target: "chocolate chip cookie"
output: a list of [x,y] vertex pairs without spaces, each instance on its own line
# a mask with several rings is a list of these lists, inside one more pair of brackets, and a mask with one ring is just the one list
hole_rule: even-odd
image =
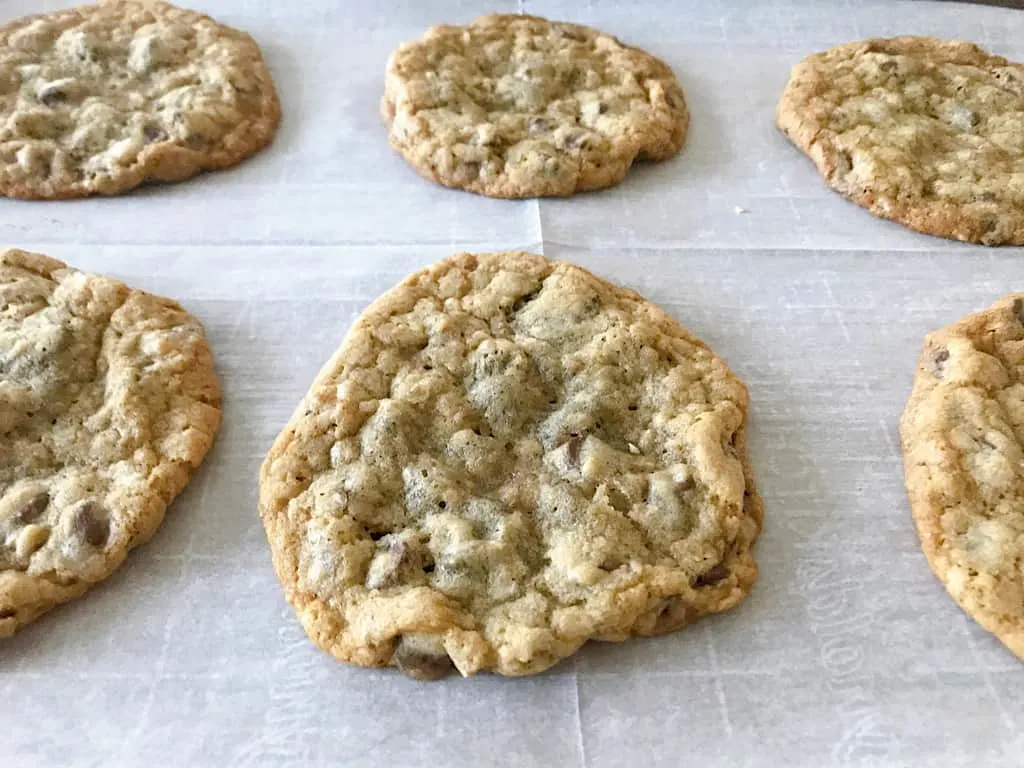
[[616,641],[677,630],[700,616],[732,608],[750,591],[758,572],[750,551],[761,526],[762,506],[748,462],[745,437],[747,390],[718,357],[661,310],[630,290],[612,285],[576,266],[521,252],[453,256],[413,275],[369,305],[323,370],[268,454],[261,470],[259,504],[278,576],[305,629],[319,646],[341,660],[368,667],[394,666],[418,680],[490,669],[504,675],[535,674],[571,654],[589,639]]
[[23,18],[0,27],[0,194],[17,198],[52,199],[119,194],[147,182],[169,182],[237,164],[271,142],[281,115],[274,86],[258,47],[248,35],[215,22],[207,16],[153,0],[105,0],[94,5]]
[[689,120],[683,93],[668,65],[593,28],[523,15],[488,15],[464,27],[443,25],[431,28],[421,40],[404,44],[388,59],[382,113],[389,127],[389,142],[419,174],[440,184],[499,198],[562,196],[616,185],[636,159],[666,160],[682,148]]
[[0,585],[0,637],[8,636],[54,606],[79,596],[122,564],[129,550],[149,539],[161,521],[168,503],[182,490],[212,444],[220,419],[220,391],[201,324],[173,301],[144,293],[107,278],[83,273],[49,257],[17,250],[0,251]]
[[829,186],[874,214],[925,233],[986,245],[1024,244],[1024,66],[990,54],[968,42],[921,37],[898,37],[845,44],[809,57],[795,67],[777,109],[777,124],[786,136],[814,161]]
[[1024,660],[1024,376],[1024,294],[1010,294],[989,308],[928,335],[919,361],[913,391],[901,421],[906,483],[915,524],[931,569],[962,608]]

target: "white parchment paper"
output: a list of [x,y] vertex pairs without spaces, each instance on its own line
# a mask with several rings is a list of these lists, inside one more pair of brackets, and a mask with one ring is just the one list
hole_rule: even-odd
[[[218,444],[155,538],[109,581],[0,646],[0,766],[539,766],[595,768],[666,766],[1024,766],[1024,666],[961,612],[926,568],[905,502],[896,430],[923,334],[1024,285],[1024,250],[971,247],[920,235],[873,217],[827,190],[813,169],[773,128],[773,109],[791,65],[804,55],[850,39],[907,33],[967,38],[1024,61],[1024,12],[946,2],[766,0],[759,2],[682,0],[313,2],[269,0],[194,0],[194,5],[252,33],[265,50],[280,90],[285,120],[272,148],[235,170],[120,198],[49,204],[0,201],[0,243],[34,249],[180,300],[207,324],[225,390],[225,420]],[[749,384],[752,400],[751,451],[766,505],[766,527],[756,552],[763,574],[752,596],[739,609],[666,638],[592,646],[538,678],[450,680],[431,685],[336,663],[309,644],[280,592],[256,511],[255,479],[261,458],[319,368],[363,306],[410,271],[456,251],[525,247],[572,260],[649,296],[713,346]],[[441,189],[421,180],[389,149],[377,112],[385,60],[391,48],[437,22],[463,22],[493,10],[522,11],[594,24],[668,60],[680,77],[693,113],[689,139],[677,160],[636,170],[617,188],[568,200],[507,202]],[[0,0],[0,20],[63,5],[39,0]]]

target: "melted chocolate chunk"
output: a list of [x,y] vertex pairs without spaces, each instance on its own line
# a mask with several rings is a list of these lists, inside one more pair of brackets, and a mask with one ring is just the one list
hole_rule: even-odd
[[27,524],[38,520],[49,504],[50,500],[49,493],[44,491],[38,494],[27,501],[21,506],[15,515],[15,520],[20,524]]
[[110,532],[110,525],[106,510],[97,502],[89,501],[81,505],[75,514],[74,521],[74,530],[85,542],[94,547],[102,547],[107,543]]
[[694,587],[701,587],[712,586],[722,581],[728,577],[730,572],[725,565],[719,563],[704,573],[697,576],[694,582]]

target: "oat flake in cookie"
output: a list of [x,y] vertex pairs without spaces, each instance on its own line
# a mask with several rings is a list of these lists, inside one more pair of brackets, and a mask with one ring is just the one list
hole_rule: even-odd
[[77,597],[119,567],[130,549],[146,541],[157,528],[170,501],[182,490],[212,444],[220,419],[220,391],[201,324],[174,302],[130,288],[114,280],[80,272],[48,257],[16,250],[0,251],[0,637],[6,637],[54,606]]
[[1024,379],[1024,294],[1010,294],[988,309],[928,335],[919,361],[913,391],[900,423],[906,483],[915,526],[931,568],[962,608],[1024,660]]
[[204,171],[235,165],[268,144],[276,131],[280,113],[274,85],[257,46],[248,35],[220,24],[204,15],[153,0],[109,0],[92,5],[19,19],[0,27],[0,194],[16,198],[53,199],[122,193],[144,183],[178,181]]
[[389,58],[382,112],[389,127],[389,142],[421,175],[441,184],[499,198],[561,196],[612,186],[621,180],[636,159],[666,160],[683,146],[689,115],[681,89],[668,65],[593,28],[523,15],[489,15],[465,27],[437,25],[420,40],[404,44]]
[[922,37],[901,37],[849,43],[809,57],[795,67],[777,109],[778,126],[798,148],[811,157],[830,187],[877,215],[925,233],[986,245],[1024,244],[1024,66],[987,53],[971,43]]
[[313,641],[339,659],[363,666],[392,666],[417,679],[490,670],[506,675],[535,674],[571,654],[590,638],[613,641],[676,630],[702,615],[731,609],[750,591],[758,573],[750,551],[761,525],[762,507],[749,466],[744,435],[748,399],[745,387],[708,348],[644,298],[573,266],[523,252],[455,256],[416,273],[370,305],[321,372],[262,465],[259,506],[283,589]]

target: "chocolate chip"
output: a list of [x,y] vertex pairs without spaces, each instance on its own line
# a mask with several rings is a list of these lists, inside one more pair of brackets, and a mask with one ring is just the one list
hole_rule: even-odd
[[651,630],[651,634],[663,634],[667,632],[674,631],[689,623],[695,618],[696,612],[687,603],[677,596],[663,601],[657,614],[654,625]]
[[12,608],[0,608],[0,620],[7,619],[15,617],[17,613],[16,609]]
[[898,63],[894,60],[888,60],[881,63],[879,67],[883,72],[892,73],[898,69]]
[[67,101],[67,95],[60,88],[48,87],[44,87],[37,95],[37,100],[45,106],[52,108]]
[[566,455],[570,467],[575,468],[579,466],[580,455],[583,439],[577,434],[573,434],[567,444]]
[[609,502],[615,511],[626,512],[632,508],[632,504],[629,498],[619,489],[615,487],[609,487],[607,491]]
[[836,154],[836,172],[841,175],[847,175],[852,169],[852,156],[847,152],[841,151]]
[[547,119],[539,117],[531,117],[527,124],[527,129],[529,134],[533,134],[550,130],[551,124]]
[[1018,322],[1024,325],[1024,299],[1020,298],[1015,298],[1012,305],[1012,311]]
[[403,636],[398,643],[393,656],[393,662],[402,673],[421,681],[430,681],[439,679],[454,671],[454,666],[450,658],[444,650],[439,640],[428,639],[424,641]]
[[516,299],[511,308],[512,312],[517,313],[522,310],[525,306],[536,298],[541,289],[537,289],[522,296]]
[[166,140],[168,136],[166,132],[161,127],[153,125],[147,125],[144,130],[144,137],[145,143],[150,144]]
[[934,355],[933,359],[934,373],[939,378],[943,378],[945,371],[945,364],[950,356],[948,349],[940,348]]
[[730,572],[725,565],[719,563],[704,573],[697,576],[694,582],[694,586],[699,588],[701,587],[712,586],[722,581],[728,577]]
[[109,537],[110,525],[106,515],[106,510],[99,504],[93,501],[87,501],[80,506],[74,516],[74,531],[91,546],[98,547],[105,545]]
[[44,491],[36,495],[26,502],[22,504],[15,516],[16,522],[20,524],[27,524],[36,521],[42,514],[49,504],[50,498],[48,493]]

